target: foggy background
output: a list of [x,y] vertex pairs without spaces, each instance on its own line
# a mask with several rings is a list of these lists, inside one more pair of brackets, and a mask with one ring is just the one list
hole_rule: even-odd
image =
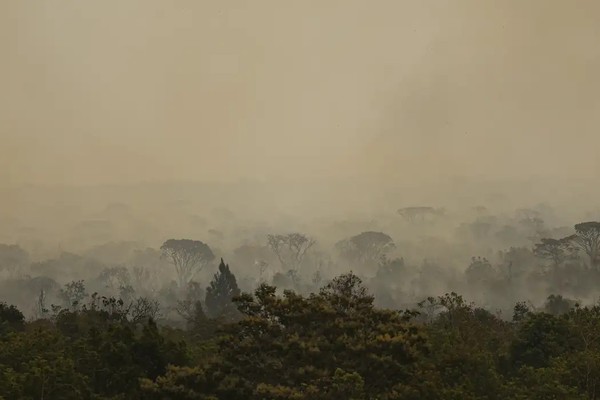
[[[348,1],[196,1],[123,0],[94,2],[2,1],[0,9],[0,243],[18,243],[36,262],[68,252],[87,254],[107,243],[130,242],[129,248],[157,248],[170,237],[204,240],[226,258],[241,244],[259,245],[268,233],[299,231],[314,235],[325,254],[336,241],[368,229],[388,232],[398,244],[396,255],[418,263],[425,258],[443,260],[442,264],[464,270],[473,255],[492,255],[511,246],[532,246],[528,232],[482,241],[458,236],[465,222],[479,221],[473,207],[482,206],[495,216],[497,229],[516,223],[515,210],[531,207],[541,212],[547,225],[565,236],[577,221],[599,218],[600,127],[600,4],[596,1]],[[395,210],[414,205],[446,209],[445,219],[421,228],[403,222]],[[104,248],[103,263],[120,263],[130,255],[119,256]]]
[[2,138],[2,184],[67,184],[136,183],[142,181],[234,181],[241,178],[314,180],[328,177],[407,182],[422,179],[432,182],[455,176],[490,179],[539,177],[596,178],[600,167],[597,145],[600,51],[599,4],[593,1],[450,1],[323,1],[126,1],[1,2],[0,126]]

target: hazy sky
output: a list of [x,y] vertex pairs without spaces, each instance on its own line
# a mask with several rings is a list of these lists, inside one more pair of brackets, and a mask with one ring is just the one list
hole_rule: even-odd
[[375,179],[438,179],[452,175],[503,177],[550,175],[600,177],[600,4],[597,0],[431,1],[388,1],[178,0],[27,1],[7,0],[0,2],[0,183],[118,183],[172,179],[197,181],[248,178],[305,178],[318,175]]

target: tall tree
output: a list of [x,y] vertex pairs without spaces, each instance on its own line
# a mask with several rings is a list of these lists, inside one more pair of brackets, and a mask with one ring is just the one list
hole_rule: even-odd
[[60,296],[63,301],[64,306],[67,308],[72,308],[77,309],[81,305],[81,301],[88,296],[83,279],[78,281],[73,281],[65,284],[64,288],[60,290]]
[[292,233],[288,234],[267,235],[269,247],[278,258],[284,270],[297,272],[298,269],[307,252],[316,242],[315,240],[301,233]]
[[576,234],[570,237],[574,244],[588,255],[592,267],[597,268],[600,264],[600,222],[591,221],[589,222],[585,222],[575,225]]
[[224,263],[222,257],[218,269],[218,270],[206,291],[206,297],[205,302],[208,313],[210,317],[217,317],[225,315],[230,315],[236,308],[232,301],[233,298],[239,296],[241,292],[237,284],[236,278],[230,270],[229,265]]
[[336,244],[336,248],[343,259],[352,263],[356,263],[361,266],[370,266],[375,267],[381,262],[383,257],[395,247],[393,240],[390,236],[382,232],[367,231],[369,232],[363,232],[348,239],[344,239]]
[[180,288],[184,288],[193,278],[196,274],[215,258],[214,254],[208,245],[200,241],[185,239],[169,239],[161,246],[161,250],[164,257],[168,259],[175,267],[178,279],[178,284]]
[[544,259],[550,260],[556,269],[567,258],[569,246],[569,240],[562,239],[542,238],[540,243],[536,243],[533,252],[537,257]]

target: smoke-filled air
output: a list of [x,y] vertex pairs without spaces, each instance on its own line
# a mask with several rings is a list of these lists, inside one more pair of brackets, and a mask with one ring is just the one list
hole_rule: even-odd
[[260,1],[204,0],[5,1],[0,2],[0,399],[342,400],[493,399],[599,399],[600,385],[600,2],[583,0],[478,1],[389,0]]

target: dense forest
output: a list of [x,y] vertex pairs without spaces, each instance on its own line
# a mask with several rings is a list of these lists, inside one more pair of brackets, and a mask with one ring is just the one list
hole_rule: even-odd
[[[136,249],[128,264],[106,264],[107,254],[114,258],[132,244],[111,242],[83,255],[62,252],[58,258],[36,261],[19,245],[0,245],[0,262],[6,278],[1,282],[0,329],[0,398],[7,399],[434,399],[597,399],[600,386],[600,305],[594,299],[600,279],[600,223],[592,221],[575,224],[574,229],[547,229],[534,211],[519,211],[521,228],[513,227],[514,237],[523,226],[538,233],[531,246],[512,247],[499,253],[496,260],[476,256],[458,273],[426,260],[416,266],[402,258],[392,237],[384,232],[367,231],[339,240],[331,247],[329,265],[317,256],[317,240],[301,233],[267,234],[263,246],[240,245],[230,258],[254,267],[229,266],[206,242],[187,239],[168,239],[157,249]],[[444,211],[427,207],[399,209],[398,214],[412,224],[427,224],[428,218],[443,218]],[[469,230],[475,237],[489,235],[494,225],[479,217],[475,223],[459,225],[458,230]],[[566,232],[564,237],[542,237],[548,232]],[[213,271],[212,277],[203,282],[201,272]],[[76,275],[93,278],[65,280]]]
[[600,400],[600,17],[599,0],[411,1],[222,1],[109,0],[101,1],[0,1],[0,400]]
[[157,327],[151,305],[129,307],[120,299],[93,296],[71,309],[52,310],[48,316],[26,322],[18,308],[4,304],[0,305],[0,394],[7,399],[386,399],[596,399],[600,377],[600,306],[580,306],[558,296],[550,296],[541,310],[533,310],[523,303],[516,304],[511,320],[507,320],[466,301],[456,293],[427,298],[414,310],[393,310],[374,307],[373,299],[358,277],[352,273],[339,276],[315,293],[306,296],[287,290],[278,296],[276,287],[263,284],[252,294],[246,293],[233,297],[234,308],[225,300],[237,291],[235,279],[223,262],[204,303],[222,311],[215,319],[208,317],[200,300],[181,302],[181,311],[186,320],[185,328]]

